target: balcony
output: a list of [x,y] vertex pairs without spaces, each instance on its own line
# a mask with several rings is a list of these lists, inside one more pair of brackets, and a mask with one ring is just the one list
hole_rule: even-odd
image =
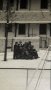
[[43,10],[45,11],[14,11],[16,12],[11,15],[13,17],[10,17],[9,21],[13,23],[51,23],[51,14],[49,10],[47,11]]
[[[51,23],[51,14],[49,10],[40,10],[38,11],[13,11],[15,12],[11,11],[9,14],[9,23]],[[0,11],[0,23],[6,23],[7,21],[7,13],[4,11]]]
[[6,12],[4,11],[0,11],[0,23],[6,23],[7,22],[6,17]]

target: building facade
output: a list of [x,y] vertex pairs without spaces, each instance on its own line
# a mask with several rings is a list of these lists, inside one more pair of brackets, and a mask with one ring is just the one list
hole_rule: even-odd
[[[47,48],[51,43],[51,1],[49,0],[9,0],[9,6],[8,4],[9,9],[8,13],[7,10],[7,0],[0,0],[0,47],[3,47],[1,48],[0,49],[0,51],[4,51],[2,49],[4,48],[5,38],[6,27],[7,19],[7,14],[8,14],[9,21],[8,30],[9,28],[8,35],[8,47],[12,47],[13,41],[15,42],[15,36],[17,41],[18,40],[19,42],[19,39],[16,38],[19,37],[21,39],[22,36],[22,41],[26,41],[28,39],[24,40],[26,39],[23,40],[23,38],[28,37],[30,41],[31,40],[33,42],[35,42],[35,46],[41,48]],[[32,37],[33,39],[33,40],[31,39]],[[13,39],[14,37],[14,41]]]

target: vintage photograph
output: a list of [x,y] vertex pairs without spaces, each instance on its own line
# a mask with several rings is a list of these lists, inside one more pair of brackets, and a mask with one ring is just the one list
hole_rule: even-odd
[[51,0],[0,0],[0,90],[51,90]]

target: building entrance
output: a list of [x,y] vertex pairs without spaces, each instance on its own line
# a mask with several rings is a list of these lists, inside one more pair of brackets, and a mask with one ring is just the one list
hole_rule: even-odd
[[47,37],[40,37],[40,48],[47,48],[48,46],[48,42]]

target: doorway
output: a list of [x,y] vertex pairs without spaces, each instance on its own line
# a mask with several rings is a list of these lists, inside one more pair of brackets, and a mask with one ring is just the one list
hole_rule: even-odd
[[40,48],[47,48],[47,44],[48,40],[47,35],[47,24],[40,24],[39,32],[40,38]]

